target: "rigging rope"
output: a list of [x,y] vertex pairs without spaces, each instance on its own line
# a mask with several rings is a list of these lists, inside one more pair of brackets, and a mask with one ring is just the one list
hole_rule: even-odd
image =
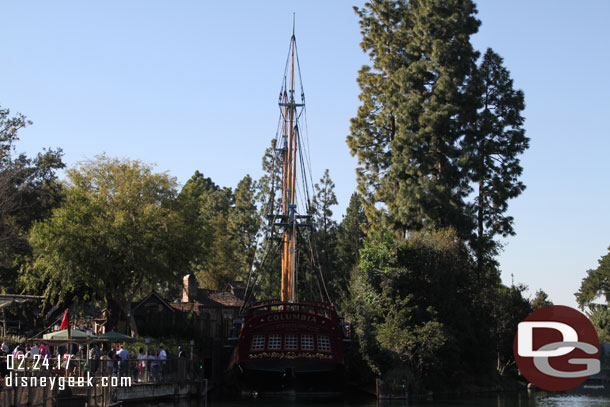
[[[298,53],[295,39],[291,37],[291,46],[288,51],[278,101],[280,108],[280,113],[271,155],[270,181],[271,187],[268,200],[263,195],[260,202],[267,202],[261,210],[262,214],[259,230],[264,227],[265,231],[257,240],[256,251],[262,242],[262,257],[256,254],[250,266],[244,297],[244,302],[240,311],[242,312],[251,299],[263,273],[270,254],[273,250],[272,259],[276,256],[282,244],[282,239],[275,238],[277,233],[275,225],[279,215],[274,213],[276,204],[275,191],[277,178],[277,171],[284,166],[281,152],[289,147],[284,142],[285,137],[284,128],[288,119],[285,115],[285,102],[294,100],[294,94],[288,95],[288,75],[292,49],[294,49],[300,94],[301,109],[295,109],[293,130],[298,152],[299,168],[300,175],[295,186],[295,191],[297,200],[306,215],[312,215],[313,211],[310,187],[313,192],[313,180],[309,150],[309,139],[305,103],[305,97]],[[310,263],[313,269],[318,271],[317,284],[320,297],[324,301],[324,293],[329,303],[332,304],[322,270],[318,254],[313,241],[315,231],[312,225],[309,233],[305,233],[309,251]],[[295,256],[295,284],[298,283],[298,265],[300,261],[300,254],[298,250]],[[305,148],[301,139],[299,121],[304,120],[305,142],[307,148]],[[265,220],[269,215],[273,215],[270,224],[265,228]],[[303,241],[303,233],[297,232],[296,238],[300,237]],[[273,245],[277,239],[281,244]],[[282,202],[286,198],[282,196]],[[259,264],[255,265],[260,258]]]

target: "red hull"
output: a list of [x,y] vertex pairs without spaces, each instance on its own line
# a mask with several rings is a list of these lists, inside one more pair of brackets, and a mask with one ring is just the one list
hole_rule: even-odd
[[331,371],[344,363],[343,341],[345,337],[341,324],[333,306],[320,303],[289,303],[278,301],[266,301],[253,305],[247,312],[240,334],[238,345],[235,351],[233,363],[239,365],[242,369],[263,371],[284,372],[290,369],[297,373]]

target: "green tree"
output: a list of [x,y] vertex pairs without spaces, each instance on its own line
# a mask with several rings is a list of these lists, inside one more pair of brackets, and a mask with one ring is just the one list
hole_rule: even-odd
[[282,213],[281,189],[282,183],[281,178],[280,163],[275,150],[276,140],[272,138],[270,146],[266,149],[262,158],[262,165],[263,175],[257,183],[257,193],[256,197],[259,208],[261,218],[268,221],[261,223],[260,234],[261,241],[256,256],[254,279],[251,283],[253,287],[255,296],[259,298],[278,298],[280,294],[281,244],[281,239],[278,239],[273,224],[279,220],[274,216]]
[[64,167],[61,150],[44,150],[31,159],[24,154],[17,154],[15,144],[18,140],[18,131],[32,123],[20,114],[11,117],[9,110],[0,108],[0,291],[6,290],[12,292],[17,290],[16,282],[19,268],[23,265],[24,257],[31,254],[31,248],[27,240],[29,229],[34,222],[48,216],[51,210],[62,201],[62,186],[56,176],[56,171]]
[[351,132],[347,139],[352,154],[357,156],[359,165],[357,169],[358,189],[363,195],[365,209],[370,225],[378,224],[380,218],[385,220],[389,226],[403,233],[425,227],[439,228],[454,227],[463,238],[469,237],[472,225],[464,200],[470,191],[467,178],[463,176],[461,167],[462,153],[459,147],[465,125],[475,114],[475,98],[468,90],[468,83],[475,71],[478,53],[474,51],[470,42],[470,36],[478,31],[479,22],[475,17],[476,9],[471,0],[432,0],[406,1],[371,0],[362,9],[356,8],[363,36],[361,47],[371,58],[373,66],[364,66],[359,73],[358,80],[361,90],[360,98],[362,103],[355,118],[351,120]]
[[204,246],[200,249],[203,254],[195,265],[195,275],[201,284],[205,287],[213,289],[224,289],[227,283],[235,279],[239,271],[239,263],[234,256],[235,250],[232,238],[228,230],[228,220],[229,212],[233,204],[233,195],[230,188],[216,188],[205,192],[200,198],[199,221],[203,229],[207,231],[206,235],[209,240],[204,241]]
[[129,321],[133,333],[137,335],[137,330],[130,307],[142,287],[148,286],[163,290],[169,285],[177,286],[186,269],[192,252],[191,243],[182,215],[172,207],[176,196],[176,181],[165,173],[154,173],[152,167],[139,161],[110,158],[102,155],[93,160],[83,162],[66,172],[69,180],[64,203],[53,211],[50,217],[34,224],[29,240],[34,249],[34,260],[25,270],[22,281],[30,291],[44,294],[48,301],[82,304],[98,301],[117,304]]
[[609,252],[598,260],[598,268],[587,270],[587,275],[582,281],[578,292],[575,293],[576,299],[580,308],[584,311],[588,306],[590,310],[592,305],[594,305],[594,301],[601,298],[602,301],[607,303],[610,298],[610,247]]
[[204,260],[208,254],[211,245],[214,238],[212,230],[201,215],[203,195],[204,196],[220,189],[209,177],[205,177],[201,172],[196,171],[190,179],[184,184],[176,201],[176,207],[182,214],[186,222],[189,234],[193,240],[193,246],[197,248],[195,251],[191,261],[191,272],[196,275],[197,268]]
[[331,233],[336,228],[337,224],[332,218],[333,213],[331,208],[339,203],[334,192],[335,185],[330,177],[328,168],[326,169],[320,181],[314,185],[315,194],[313,200],[314,220],[318,231],[327,234]]
[[548,296],[546,292],[545,292],[541,289],[540,289],[536,292],[535,296],[530,302],[532,310],[537,310],[543,307],[553,305],[553,302],[548,299]]
[[189,269],[196,277],[202,286],[213,289],[224,289],[229,281],[245,279],[254,255],[256,239],[258,216],[255,199],[256,185],[249,176],[244,177],[233,192],[230,188],[222,188],[215,184],[211,179],[196,171],[183,188],[178,198],[178,206],[188,222],[191,234],[196,237],[196,250]]
[[348,300],[348,288],[350,276],[353,269],[358,263],[359,259],[359,251],[363,246],[365,235],[363,228],[367,220],[364,211],[362,204],[361,196],[356,192],[351,195],[350,201],[345,214],[337,230],[336,258],[337,268],[337,272],[330,284],[332,292],[332,298],[342,299],[342,303]]
[[590,313],[590,317],[591,321],[596,329],[598,336],[600,344],[606,344],[610,343],[610,310],[607,304],[599,304],[592,307],[594,311]]
[[[337,223],[332,217],[333,213],[332,208],[338,204],[334,190],[335,185],[330,176],[327,168],[319,182],[314,185],[314,194],[312,206],[313,218],[313,229],[300,231],[301,240],[300,245],[305,247],[305,251],[300,259],[308,259],[308,267],[300,272],[300,276],[308,280],[310,286],[321,286],[318,288],[325,291],[319,300],[327,300],[326,295],[328,288],[332,286],[337,277],[336,245],[337,241]],[[329,291],[331,301],[336,300]],[[309,299],[313,300],[317,298],[311,295]],[[323,287],[320,278],[324,279]]]
[[513,218],[507,215],[508,201],[518,196],[526,187],[519,179],[522,169],[518,156],[528,148],[529,140],[525,135],[521,113],[525,108],[523,91],[513,89],[513,81],[508,70],[502,65],[503,59],[489,48],[484,56],[478,71],[470,86],[477,89],[472,91],[479,96],[479,109],[472,129],[468,131],[462,146],[467,157],[465,166],[471,179],[476,185],[476,197],[473,204],[474,216],[476,220],[476,228],[471,244],[476,254],[480,272],[488,265],[495,265],[494,257],[498,254],[498,244],[493,238],[498,235],[503,237],[514,235]]
[[466,247],[458,240],[453,230],[412,233],[407,240],[396,240],[390,236],[368,238],[360,254],[360,262],[353,275],[350,287],[351,300],[347,307],[348,315],[353,323],[361,352],[373,370],[385,376],[397,369],[402,372],[400,379],[419,389],[448,385],[455,377],[451,378],[448,372],[477,370],[479,361],[472,357],[481,352],[473,333],[476,319],[472,318],[472,294],[470,288],[470,258]]
[[582,311],[586,311],[597,330],[600,338],[610,339],[610,247],[609,252],[598,260],[598,268],[587,270],[587,275],[582,281],[578,292],[575,293],[577,302]]
[[229,235],[232,237],[234,250],[234,258],[239,262],[238,277],[242,282],[246,280],[255,259],[256,250],[258,238],[258,232],[261,221],[256,204],[256,196],[257,186],[255,181],[247,174],[238,184],[234,192],[234,206],[229,210],[227,227]]
[[[269,147],[266,148],[262,158],[262,166],[263,174],[257,183],[257,193],[256,197],[259,207],[261,213],[261,217],[266,218],[275,214],[281,213],[281,198],[282,200],[281,192],[282,184],[279,158],[276,152],[276,139],[272,139]],[[265,234],[272,232],[270,223],[265,229]]]
[[523,285],[514,285],[508,287],[500,285],[495,292],[494,302],[490,313],[492,324],[485,323],[491,325],[491,340],[495,346],[497,364],[496,367],[499,374],[504,375],[508,369],[515,365],[513,350],[513,339],[519,323],[525,319],[532,311],[530,303],[522,294],[528,288]]

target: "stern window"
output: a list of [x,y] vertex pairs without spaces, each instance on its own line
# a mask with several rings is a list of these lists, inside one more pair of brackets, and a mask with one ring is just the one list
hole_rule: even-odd
[[269,346],[268,344],[269,349],[281,349],[282,337],[280,334],[271,334],[269,338]]
[[296,350],[298,346],[298,336],[293,334],[290,334],[285,336],[285,348],[287,349]]
[[256,335],[253,337],[252,344],[252,350],[263,350],[265,346],[265,336],[263,335]]
[[318,350],[321,351],[329,351],[331,350],[329,337],[327,336],[318,336]]
[[301,340],[301,348],[304,350],[314,350],[313,335],[302,335]]

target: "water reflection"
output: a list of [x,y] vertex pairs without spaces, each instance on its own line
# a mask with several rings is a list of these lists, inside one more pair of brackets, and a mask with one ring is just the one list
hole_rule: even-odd
[[[380,400],[323,401],[319,400],[306,401],[294,400],[261,400],[263,399],[244,401],[211,401],[206,404],[210,407],[310,407],[314,406],[325,407],[603,407],[610,407],[610,398],[583,396],[549,395],[532,393],[528,395],[524,393],[519,395],[500,395],[488,397],[444,400],[413,400],[408,402],[404,400]],[[205,403],[201,400],[179,400],[175,401],[162,401],[151,403],[129,404],[134,407],[204,407]]]

